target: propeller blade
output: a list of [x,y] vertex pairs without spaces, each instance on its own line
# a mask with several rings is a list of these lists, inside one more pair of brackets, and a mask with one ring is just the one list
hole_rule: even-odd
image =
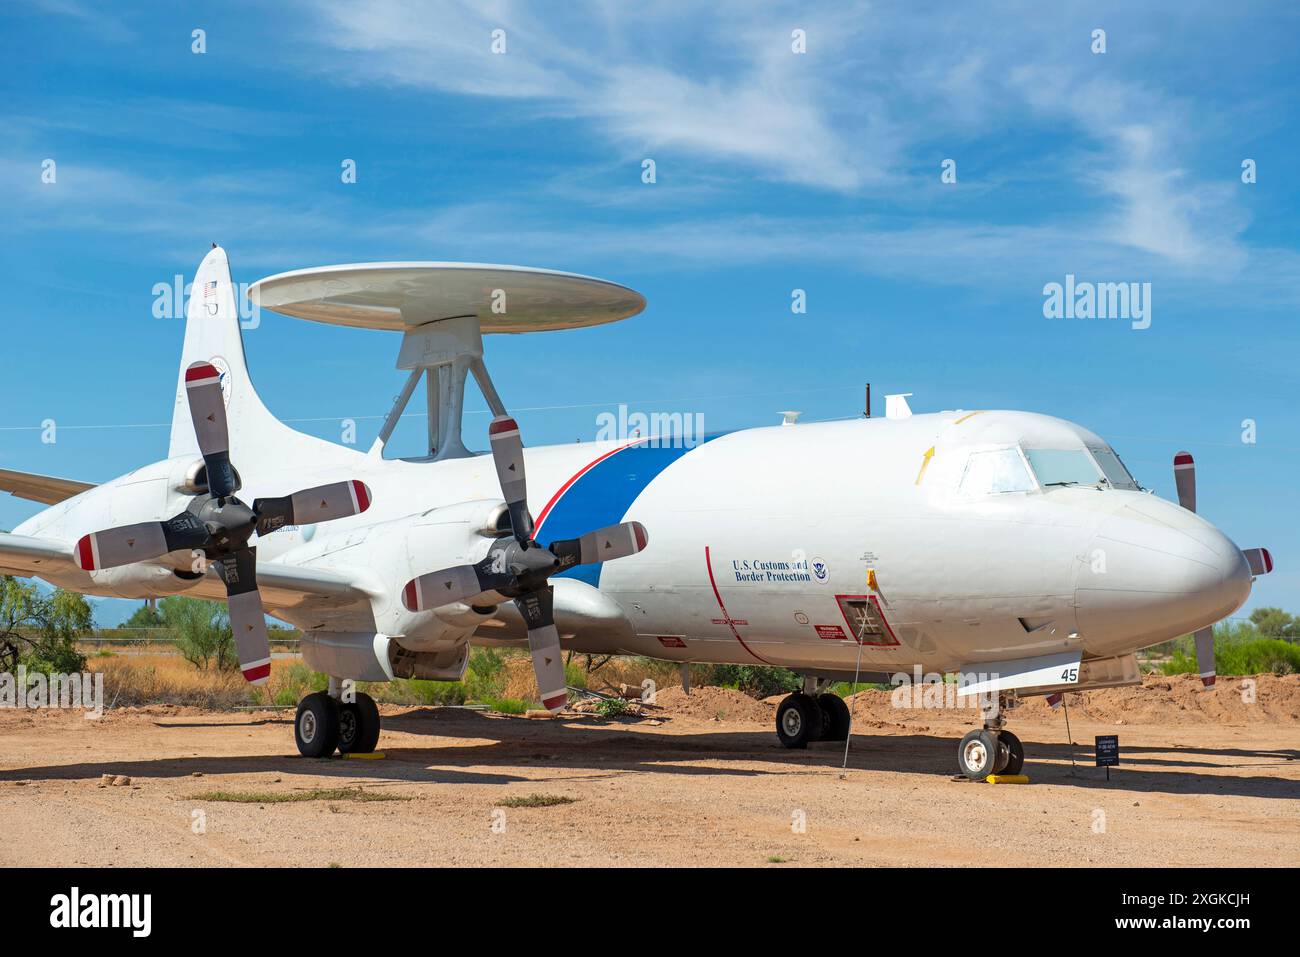
[[548,547],[560,560],[560,568],[565,569],[578,564],[588,564],[608,561],[638,553],[646,547],[648,540],[645,528],[640,522],[625,522],[588,533],[580,538],[553,542]]
[[530,543],[534,530],[533,521],[526,504],[527,494],[523,447],[517,422],[511,417],[503,415],[495,417],[489,427],[489,441],[502,492],[510,513],[515,537],[522,544]]
[[1203,685],[1207,688],[1214,686],[1216,678],[1215,652],[1212,626],[1198,630],[1194,635],[1197,665]]
[[1179,451],[1174,458],[1174,474],[1177,493],[1180,505],[1192,512],[1196,512],[1196,490],[1195,467],[1192,455],[1185,451]]
[[353,516],[366,511],[372,500],[370,489],[364,482],[352,480],[317,487],[297,492],[285,497],[254,499],[253,510],[258,515],[257,530],[259,535],[269,534],[286,526],[307,525]]
[[553,587],[549,585],[513,599],[528,627],[528,642],[533,662],[538,691],[542,705],[553,713],[564,709],[568,700],[562,652],[553,614]]
[[268,637],[263,606],[256,579],[256,548],[245,548],[216,563],[218,573],[226,585],[229,615],[242,674],[249,683],[256,685],[264,684],[269,678],[271,662]]
[[205,464],[209,493],[215,498],[221,499],[232,495],[238,487],[229,455],[229,442],[225,403],[221,386],[219,370],[211,363],[199,361],[189,365],[185,375],[188,403],[196,436]]
[[465,601],[487,593],[497,594],[498,589],[508,588],[515,578],[511,573],[493,570],[496,557],[490,552],[485,559],[476,565],[461,565],[422,575],[408,582],[402,592],[402,601],[405,608],[413,612],[423,611],[460,601]]
[[156,558],[176,550],[200,548],[210,540],[207,528],[194,514],[186,511],[164,522],[146,522],[102,530],[84,536],[77,542],[76,555],[80,567],[87,571],[111,568]]
[[1270,573],[1273,569],[1273,561],[1270,553],[1267,548],[1252,548],[1243,550],[1253,576],[1258,576]]

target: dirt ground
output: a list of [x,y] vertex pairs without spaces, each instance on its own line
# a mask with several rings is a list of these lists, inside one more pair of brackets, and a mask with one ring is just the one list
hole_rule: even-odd
[[[820,744],[799,753],[778,747],[772,724],[774,701],[756,702],[728,689],[666,690],[649,719],[608,721],[589,715],[545,722],[460,709],[385,706],[381,760],[304,760],[293,746],[291,711],[232,713],[169,707],[113,710],[96,722],[70,712],[0,711],[0,865],[726,865],[786,867],[829,865],[1297,865],[1300,857],[1300,676],[1261,676],[1253,687],[1225,678],[1213,692],[1197,692],[1194,678],[1150,679],[1144,688],[1097,692],[1070,699],[1071,748],[1063,715],[1036,701],[1010,714],[1009,725],[1026,744],[1028,787],[954,781],[956,740],[979,720],[973,711],[893,708],[887,691],[855,696],[856,724],[846,776],[841,776],[842,745]],[[229,803],[197,798],[205,791],[289,794],[342,786],[410,800]],[[1091,762],[1094,734],[1119,734],[1122,762],[1109,781]],[[502,807],[502,801],[530,795],[559,795],[574,803],[540,807]],[[130,776],[130,785],[100,787],[103,774]]]

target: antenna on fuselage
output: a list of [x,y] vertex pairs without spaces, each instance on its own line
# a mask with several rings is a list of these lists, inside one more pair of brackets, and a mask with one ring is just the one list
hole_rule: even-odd
[[864,410],[863,415],[866,419],[871,417],[871,386],[869,382],[865,384]]

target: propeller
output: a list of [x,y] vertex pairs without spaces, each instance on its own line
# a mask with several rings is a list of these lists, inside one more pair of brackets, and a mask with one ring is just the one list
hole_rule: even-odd
[[553,712],[561,710],[568,701],[559,638],[554,619],[554,591],[548,577],[580,564],[594,564],[635,554],[645,548],[648,540],[644,526],[638,522],[626,522],[596,530],[575,539],[557,540],[542,548],[533,538],[534,524],[527,507],[527,492],[522,441],[516,420],[501,414],[489,425],[489,442],[501,489],[511,520],[513,537],[498,538],[485,558],[476,564],[456,566],[417,577],[406,584],[402,594],[403,606],[414,612],[480,597],[494,603],[512,599],[524,619],[540,698],[544,707]]
[[207,475],[208,493],[194,497],[182,512],[170,519],[109,528],[81,537],[75,551],[81,569],[93,571],[154,559],[177,550],[199,550],[213,563],[226,588],[230,618],[242,674],[252,684],[262,684],[270,677],[270,653],[263,606],[256,579],[256,548],[247,544],[254,533],[263,537],[291,525],[312,524],[353,516],[369,509],[371,492],[363,482],[351,480],[310,488],[285,497],[254,499],[251,508],[234,495],[240,484],[230,459],[227,418],[218,369],[208,362],[195,362],[186,371],[187,400]]
[[[1175,485],[1180,505],[1192,512],[1196,512],[1196,476],[1194,459],[1188,451],[1180,451],[1173,458]],[[1194,632],[1194,639],[1198,672],[1203,684],[1207,688],[1215,686],[1216,672],[1213,626],[1208,626]],[[1272,556],[1266,548],[1243,549],[1243,554],[1249,565],[1253,576],[1270,573],[1273,568]]]

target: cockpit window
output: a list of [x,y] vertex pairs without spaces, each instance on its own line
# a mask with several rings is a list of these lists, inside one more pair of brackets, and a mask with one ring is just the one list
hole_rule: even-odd
[[1099,485],[1103,480],[1103,476],[1089,454],[1084,449],[1026,449],[1025,453],[1040,484],[1044,487],[1063,485]]
[[960,487],[961,494],[971,496],[997,493],[1029,491],[1034,488],[1033,481],[1018,450],[1013,448],[973,452],[969,457]]
[[1110,448],[1105,446],[1090,446],[1089,450],[1101,468],[1109,484],[1115,488],[1140,491],[1140,487],[1114,451]]

